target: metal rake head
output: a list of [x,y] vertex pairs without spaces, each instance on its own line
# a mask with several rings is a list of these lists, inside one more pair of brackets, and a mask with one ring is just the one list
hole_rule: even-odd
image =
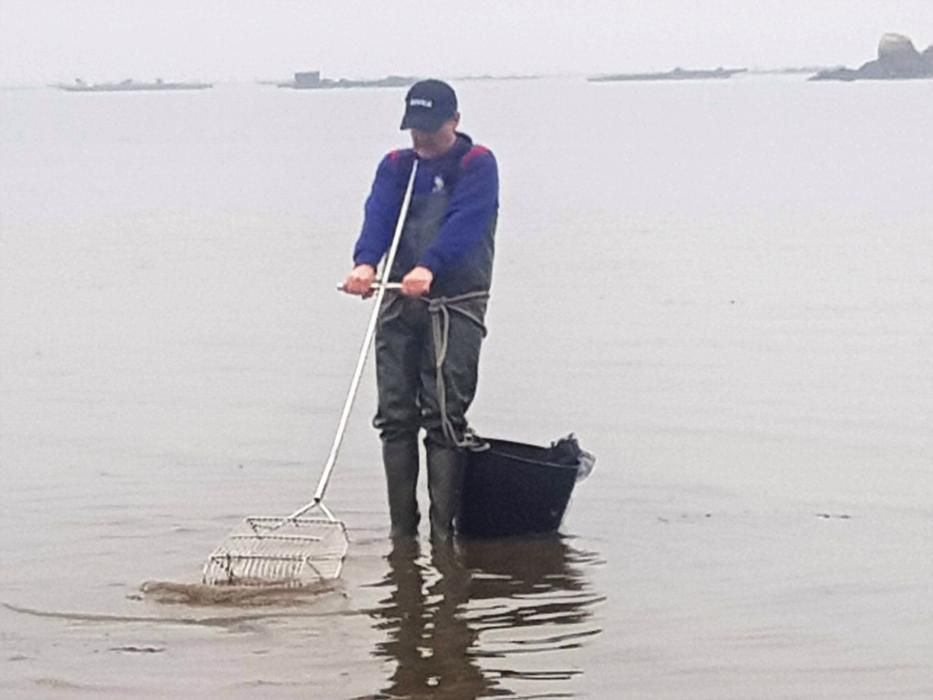
[[269,516],[249,517],[221,543],[209,557],[203,569],[203,583],[210,585],[269,585],[302,586],[338,578],[349,546],[345,525],[340,521],[321,518],[284,518]]

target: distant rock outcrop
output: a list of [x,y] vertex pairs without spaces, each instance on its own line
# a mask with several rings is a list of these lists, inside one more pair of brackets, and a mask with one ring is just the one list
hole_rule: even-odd
[[350,80],[341,78],[337,80],[322,78],[319,71],[305,71],[294,73],[294,81],[273,83],[279,87],[297,89],[321,89],[367,87],[407,87],[416,82],[417,78],[406,76],[388,76],[384,78],[375,80]]
[[918,52],[909,38],[899,34],[889,33],[883,35],[878,45],[878,59],[863,64],[859,69],[841,68],[824,70],[811,77],[810,80],[841,80],[845,81],[862,80],[889,80],[933,78],[933,46],[928,47],[923,53]]

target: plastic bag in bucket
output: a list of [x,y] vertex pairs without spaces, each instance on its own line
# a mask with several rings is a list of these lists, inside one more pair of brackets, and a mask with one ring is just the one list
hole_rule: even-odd
[[457,532],[467,537],[486,538],[555,532],[559,528],[576,481],[589,475],[596,458],[580,448],[574,436],[570,435],[545,448],[506,440],[482,438],[488,449],[470,452],[464,482],[460,512],[457,522]]

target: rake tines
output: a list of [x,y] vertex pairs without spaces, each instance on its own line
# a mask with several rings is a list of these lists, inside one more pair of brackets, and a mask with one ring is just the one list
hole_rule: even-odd
[[285,519],[267,516],[249,517],[209,556],[203,572],[203,583],[210,585],[271,585],[302,586],[338,578],[349,544],[344,524],[340,521],[320,518],[303,518]]

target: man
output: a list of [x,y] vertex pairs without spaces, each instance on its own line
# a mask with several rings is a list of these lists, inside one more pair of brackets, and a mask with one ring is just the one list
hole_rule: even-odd
[[376,338],[378,409],[373,425],[380,431],[393,538],[416,536],[420,517],[416,496],[419,467],[418,434],[424,428],[432,536],[449,540],[458,510],[466,456],[472,437],[465,414],[475,396],[480,346],[485,333],[483,323],[491,280],[498,205],[498,173],[494,154],[457,130],[460,117],[454,89],[440,80],[422,80],[411,87],[406,96],[401,130],[410,130],[413,148],[390,152],[380,163],[365,208],[365,221],[353,252],[354,268],[343,285],[346,292],[366,297],[371,295],[377,266],[391,244],[411,168],[418,162],[412,197],[389,281],[401,282],[401,292],[388,291],[381,308]]

